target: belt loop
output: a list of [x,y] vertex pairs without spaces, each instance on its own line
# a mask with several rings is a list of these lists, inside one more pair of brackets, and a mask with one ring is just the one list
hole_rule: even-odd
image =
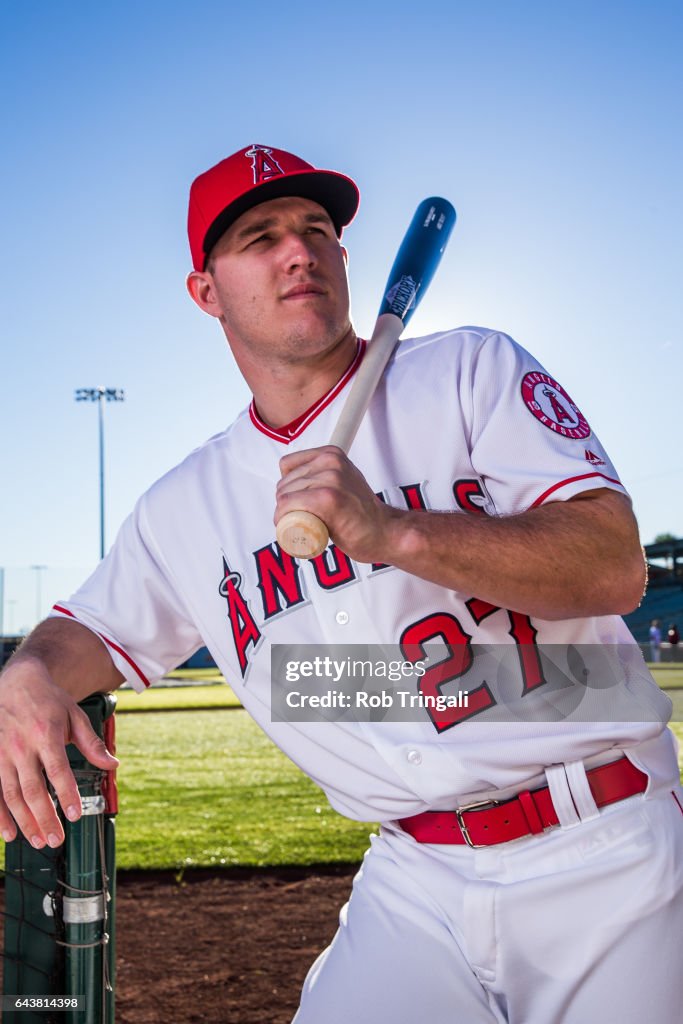
[[579,824],[580,820],[573,802],[564,766],[560,764],[546,767],[545,772],[553,804],[561,827],[570,828]]
[[519,793],[517,798],[522,809],[527,823],[532,834],[541,834],[545,829],[534,800],[533,794],[527,790]]
[[597,818],[600,813],[590,788],[582,760],[564,764],[565,771],[573,801],[581,821],[588,821]]

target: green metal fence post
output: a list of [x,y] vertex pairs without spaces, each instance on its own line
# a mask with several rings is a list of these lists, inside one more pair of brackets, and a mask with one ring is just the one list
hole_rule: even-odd
[[[114,945],[114,861],[113,820],[107,821],[106,779],[108,774],[94,768],[74,746],[68,746],[67,753],[81,792],[82,816],[66,830],[66,876],[64,881],[65,969],[65,995],[85,997],[85,1011],[67,1011],[66,1024],[114,1024],[114,963],[108,947]],[[104,736],[105,721],[113,715],[116,699],[110,694],[94,694],[80,704],[98,735]]]

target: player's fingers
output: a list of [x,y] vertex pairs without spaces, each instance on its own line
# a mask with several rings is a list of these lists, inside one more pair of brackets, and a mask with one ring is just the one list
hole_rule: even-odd
[[274,514],[274,520],[276,524],[281,516],[292,510],[301,511],[308,511],[320,517],[329,514],[329,510],[338,508],[342,502],[346,492],[342,483],[334,472],[327,472],[317,476],[311,480],[296,480],[289,486],[277,492]]
[[315,488],[336,489],[343,488],[344,481],[343,474],[336,468],[320,468],[316,473],[294,473],[280,481],[276,490],[276,499],[279,500],[300,491]]
[[344,487],[346,481],[350,483],[357,471],[341,452],[335,448],[319,449],[316,457],[297,466],[281,477],[276,486],[276,496],[304,487],[318,486],[319,484]]
[[58,846],[63,840],[63,832],[53,803],[47,791],[45,780],[37,762],[23,762],[18,768],[18,772],[7,772],[3,778],[3,797],[18,827],[36,849],[42,849],[48,842],[50,846]]
[[282,477],[288,476],[298,470],[305,472],[312,462],[323,459],[329,461],[343,457],[341,449],[335,446],[327,445],[316,448],[304,450],[285,455],[280,459],[279,466]]
[[276,486],[276,493],[280,493],[284,489],[289,488],[296,480],[310,480],[315,474],[315,462],[308,462],[291,470],[281,477]]
[[69,739],[94,766],[109,770],[116,768],[119,764],[119,760],[108,751],[104,742],[94,731],[86,714],[76,706],[70,712],[69,716],[70,726],[70,734]]
[[[81,816],[81,800],[76,781],[62,740],[61,742],[49,747],[47,752],[42,757],[44,772],[55,791],[56,796],[67,818],[71,821],[76,821]],[[63,836],[60,823],[60,834]]]
[[298,452],[288,454],[282,457],[279,462],[279,468],[283,477],[291,473],[300,467],[308,465],[317,456],[319,449],[306,449]]
[[0,834],[5,842],[11,842],[16,838],[17,832],[16,824],[10,813],[0,791]]

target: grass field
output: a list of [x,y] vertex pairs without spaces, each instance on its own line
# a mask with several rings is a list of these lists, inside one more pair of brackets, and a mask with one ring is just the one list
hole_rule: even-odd
[[225,683],[221,685],[179,686],[153,688],[139,694],[132,690],[124,690],[116,692],[117,704],[117,713],[133,713],[168,710],[207,710],[221,708],[241,708],[240,703],[230,687]]
[[193,669],[183,668],[175,669],[169,673],[167,678],[173,680],[180,681],[189,679],[194,680],[200,679],[208,683],[213,682],[217,682],[224,683],[225,681],[223,676],[216,667]]
[[661,664],[655,665],[649,664],[648,666],[655,679],[662,688],[669,689],[683,689],[683,665],[679,664]]
[[321,791],[272,744],[242,709],[231,711],[166,712],[162,714],[122,715],[117,721],[117,752],[123,762],[119,771],[120,813],[117,825],[119,867],[159,867],[304,864],[357,861],[365,848],[372,825],[349,822],[332,811]]

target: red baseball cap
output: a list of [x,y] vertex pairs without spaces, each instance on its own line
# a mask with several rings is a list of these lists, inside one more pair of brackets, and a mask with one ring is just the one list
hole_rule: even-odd
[[231,155],[196,178],[191,186],[188,215],[188,232],[194,270],[203,271],[208,254],[222,235],[238,217],[257,204],[283,196],[296,196],[313,200],[325,208],[330,216],[338,236],[354,217],[360,201],[359,189],[351,179],[335,171],[317,169],[297,156],[275,148],[254,144]]

